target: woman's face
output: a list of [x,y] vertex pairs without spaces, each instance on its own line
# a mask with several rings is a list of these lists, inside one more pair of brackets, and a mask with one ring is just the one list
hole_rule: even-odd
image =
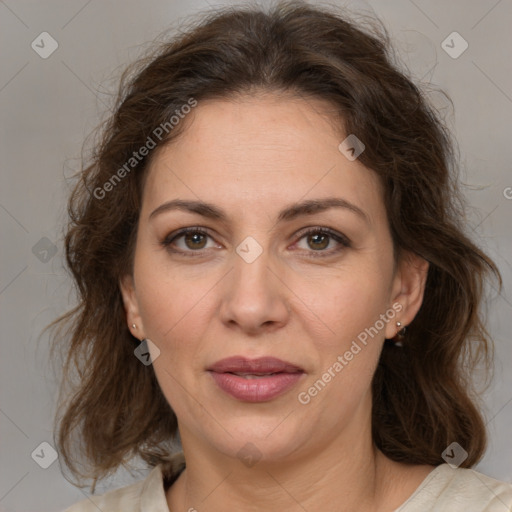
[[123,279],[122,288],[129,326],[135,322],[134,336],[149,338],[160,352],[152,364],[162,391],[178,418],[182,441],[233,457],[253,457],[274,460],[304,456],[332,442],[356,442],[370,430],[371,382],[384,340],[397,334],[397,320],[406,325],[412,320],[421,303],[427,266],[425,261],[411,258],[394,269],[393,248],[380,184],[376,174],[337,148],[345,137],[340,137],[325,114],[328,105],[320,101],[270,94],[231,101],[203,101],[184,119],[187,128],[180,138],[155,154],[144,189],[132,275]]

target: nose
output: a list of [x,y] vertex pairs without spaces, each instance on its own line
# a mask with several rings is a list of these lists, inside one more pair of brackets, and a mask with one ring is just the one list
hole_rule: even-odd
[[287,301],[287,294],[288,288],[278,276],[278,272],[270,267],[270,261],[264,251],[254,262],[248,263],[235,254],[234,259],[234,268],[226,277],[223,283],[222,300],[220,311],[221,320],[227,327],[238,330],[249,335],[272,332],[282,327],[289,321],[289,309]]

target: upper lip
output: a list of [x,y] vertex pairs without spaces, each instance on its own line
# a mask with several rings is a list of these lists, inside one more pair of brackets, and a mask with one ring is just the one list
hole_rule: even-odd
[[274,357],[262,357],[254,359],[249,359],[242,356],[233,356],[218,361],[206,369],[218,373],[237,373],[258,374],[281,373],[292,373],[303,372],[303,369],[293,364]]

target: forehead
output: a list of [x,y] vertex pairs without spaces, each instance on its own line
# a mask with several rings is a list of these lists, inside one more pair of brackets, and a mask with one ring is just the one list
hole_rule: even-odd
[[235,100],[207,100],[199,103],[183,121],[184,132],[175,140],[158,150],[150,166],[144,192],[143,209],[153,208],[166,201],[176,198],[200,199],[210,202],[220,201],[228,208],[229,204],[240,209],[241,204],[261,208],[264,201],[268,209],[304,199],[337,195],[363,206],[370,216],[382,214],[382,192],[378,176],[356,160],[350,161],[337,148],[345,137],[341,120],[337,116],[333,106],[326,101],[281,94],[239,97]]

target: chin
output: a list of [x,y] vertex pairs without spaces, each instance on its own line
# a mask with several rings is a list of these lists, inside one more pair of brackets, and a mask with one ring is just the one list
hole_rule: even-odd
[[[269,419],[265,421],[260,419],[256,420],[248,418],[224,426],[231,436],[226,435],[215,439],[210,438],[209,442],[221,452],[230,457],[242,460],[246,458],[263,462],[278,462],[288,459],[294,455],[300,447],[305,445],[312,436],[305,433],[304,424],[300,427],[290,422],[285,427],[282,422],[285,416],[281,415],[278,417]],[[208,440],[210,432],[204,434]]]

